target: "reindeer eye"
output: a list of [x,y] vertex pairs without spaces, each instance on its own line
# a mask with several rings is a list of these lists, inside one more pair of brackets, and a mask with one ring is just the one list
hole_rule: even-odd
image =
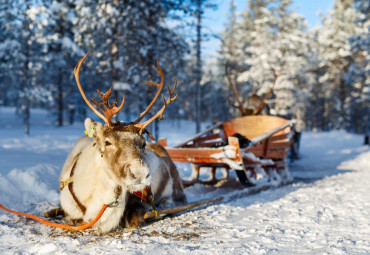
[[107,146],[111,145],[111,142],[107,141],[105,141],[105,145]]
[[130,173],[131,178],[135,179],[137,177],[132,173]]
[[146,146],[146,144],[145,140],[142,144],[142,148],[143,150]]

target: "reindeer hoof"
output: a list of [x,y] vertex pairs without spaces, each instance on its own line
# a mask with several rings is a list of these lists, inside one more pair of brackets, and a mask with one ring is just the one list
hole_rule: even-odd
[[65,216],[64,210],[61,208],[55,208],[51,209],[51,210],[44,213],[44,217],[47,218],[54,218],[60,216]]
[[124,227],[127,228],[132,229],[136,229],[140,227],[144,222],[142,216],[137,213],[132,213],[132,214],[127,216],[124,220]]

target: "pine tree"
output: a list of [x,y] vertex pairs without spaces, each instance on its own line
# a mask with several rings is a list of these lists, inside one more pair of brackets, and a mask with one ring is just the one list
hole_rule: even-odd
[[[202,52],[202,46],[204,41],[207,40],[207,35],[204,31],[204,14],[207,9],[214,9],[218,7],[213,1],[207,0],[187,0],[178,2],[181,2],[179,10],[190,15],[190,20],[194,21],[190,26],[193,31],[189,33],[195,36],[188,36],[188,39],[194,41],[193,48],[190,53],[191,58],[188,59],[189,67],[188,65],[189,71],[186,83],[190,85],[186,92],[188,98],[192,98],[193,102],[190,104],[192,109],[190,110],[189,115],[195,122],[195,132],[199,132],[201,128],[201,124],[203,113],[202,103],[203,99],[202,88],[202,81],[204,73],[203,66],[204,66]],[[187,17],[186,15],[184,21]]]
[[18,39],[20,32],[20,30],[16,11],[12,11],[15,7],[16,1],[12,0],[13,1],[0,1],[0,29],[1,33],[0,40],[0,101],[5,105],[14,105],[16,99],[17,89],[16,91],[17,86],[14,74],[19,64],[17,61],[19,60],[17,56],[21,52],[22,46]]
[[43,55],[39,54],[45,50],[44,39],[44,30],[47,20],[46,9],[42,1],[22,1],[12,0],[1,6],[7,20],[4,25],[2,18],[1,27],[4,28],[3,32],[5,36],[1,42],[0,49],[2,50],[1,73],[6,72],[3,77],[9,78],[9,83],[12,89],[8,92],[14,100],[18,109],[22,111],[24,123],[24,131],[25,135],[30,135],[30,110],[31,106],[41,102],[48,104],[53,100],[48,89],[42,81],[43,61]]
[[[237,38],[238,34],[237,21],[236,6],[234,0],[229,0],[229,5],[230,7],[227,22],[228,23],[224,24],[225,29],[221,36],[222,44],[219,52],[218,67],[220,70],[220,76],[218,77],[225,85],[220,89],[223,89],[226,96],[223,97],[223,101],[233,102],[231,94],[232,89],[228,79],[230,79],[233,85],[237,87],[236,89],[241,89],[237,85],[237,76],[240,71],[240,66],[238,52],[239,51]],[[232,115],[237,115],[236,110],[237,109],[231,108]]]
[[75,44],[74,39],[73,23],[76,16],[74,12],[74,1],[49,0],[45,3],[47,12],[48,23],[45,29],[45,33],[44,37],[46,41],[47,52],[45,54],[45,63],[47,66],[47,72],[45,72],[46,79],[45,83],[49,83],[52,92],[56,102],[56,110],[55,108],[57,117],[56,120],[56,126],[63,126],[63,118],[65,110],[68,108],[69,122],[73,124],[74,114],[74,102],[76,101],[75,94],[70,92],[75,91],[75,84],[72,72],[74,65],[74,60],[77,59],[81,52],[80,48]]
[[346,82],[345,76],[354,60],[354,56],[350,50],[349,38],[358,33],[358,27],[353,21],[358,18],[358,14],[353,8],[353,1],[349,0],[337,0],[334,5],[334,9],[329,15],[323,19],[323,26],[318,29],[318,41],[320,45],[320,50],[319,55],[322,60],[322,65],[325,70],[319,81],[323,84],[325,93],[324,95],[327,106],[324,114],[330,115],[330,120],[331,126],[328,128],[350,128],[351,112],[350,106],[351,98],[351,93],[353,89],[352,85]]
[[303,17],[299,15],[294,11],[290,10],[292,0],[280,0],[275,10],[275,15],[276,19],[272,23],[276,30],[276,35],[273,36],[273,54],[270,58],[275,58],[274,63],[271,65],[275,73],[279,75],[278,80],[274,89],[274,94],[276,95],[275,104],[272,106],[278,115],[291,116],[295,118],[301,118],[304,110],[304,94],[306,75],[305,71],[308,66],[308,60],[310,56],[309,47],[309,41],[307,37],[306,26]]
[[299,104],[299,97],[303,97],[303,81],[306,79],[304,70],[307,68],[309,55],[309,41],[307,37],[306,28],[303,18],[291,10],[291,0],[274,1],[264,0],[255,0],[248,3],[249,8],[242,14],[240,22],[237,23],[237,32],[235,36],[234,45],[235,58],[231,61],[232,57],[226,56],[232,63],[233,79],[237,80],[240,85],[239,94],[245,98],[253,93],[261,96],[266,93],[271,86],[276,76],[279,76],[274,89],[275,99],[270,101],[273,114],[291,117],[297,115],[297,112],[301,111],[300,115],[304,114],[303,110],[304,106]]
[[301,103],[305,103],[305,121],[306,125],[309,129],[320,130],[328,130],[330,121],[327,109],[328,101],[331,99],[326,98],[325,86],[320,82],[320,77],[324,75],[325,69],[322,64],[323,62],[319,57],[319,50],[320,46],[317,40],[317,31],[309,31],[309,49],[308,56],[310,56],[308,59],[308,66],[306,70],[306,76],[304,90],[307,97],[300,99]]
[[370,3],[366,0],[355,0],[355,9],[362,14],[354,21],[359,27],[360,30],[358,34],[354,35],[350,38],[351,51],[355,57],[354,58],[354,63],[352,63],[346,76],[346,83],[353,83],[353,96],[351,104],[351,123],[354,130],[358,132],[368,132],[370,129],[370,55],[370,33],[369,29],[370,23]]
[[[176,76],[183,65],[183,57],[187,49],[187,45],[181,37],[167,27],[166,22],[170,11],[176,6],[167,1],[155,1],[151,0],[139,1],[130,0],[109,2],[103,1],[90,1],[84,0],[81,5],[76,6],[78,17],[77,27],[79,32],[75,37],[80,47],[91,49],[94,53],[90,64],[94,62],[93,68],[97,69],[97,77],[93,77],[107,88],[111,86],[115,89],[125,84],[126,91],[123,91],[128,95],[125,105],[126,112],[130,115],[130,111],[137,113],[143,111],[156,93],[154,86],[144,86],[145,80],[151,80],[158,81],[159,77],[152,67],[158,59],[165,73],[166,82],[172,85],[173,81],[170,77]],[[119,95],[118,90],[114,94]]]

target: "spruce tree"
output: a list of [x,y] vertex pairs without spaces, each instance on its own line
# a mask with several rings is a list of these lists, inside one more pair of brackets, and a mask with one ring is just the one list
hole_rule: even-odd
[[309,43],[307,36],[305,23],[303,18],[291,10],[291,0],[274,1],[264,0],[255,0],[248,3],[248,9],[241,14],[241,19],[237,24],[237,32],[233,43],[235,48],[234,50],[236,58],[232,59],[230,56],[226,56],[232,64],[234,78],[240,85],[239,92],[244,99],[252,94],[263,96],[271,87],[275,78],[278,77],[274,89],[275,99],[269,100],[272,110],[272,114],[290,117],[296,117],[298,111],[300,115],[304,115],[303,110],[304,106],[299,104],[301,98],[303,94],[302,88],[309,57],[308,53]]
[[324,114],[330,115],[329,128],[350,128],[351,116],[351,107],[353,84],[346,81],[346,74],[355,59],[354,55],[351,51],[349,39],[352,35],[358,34],[358,27],[354,21],[358,18],[358,14],[353,7],[353,1],[349,0],[337,0],[334,5],[334,9],[328,16],[323,18],[323,26],[318,28],[317,37],[320,46],[319,56],[322,61],[321,64],[325,71],[320,78],[320,81],[324,87],[324,94],[326,105]]
[[[170,29],[166,23],[170,11],[176,6],[167,1],[155,1],[151,0],[139,1],[129,0],[108,2],[83,0],[81,4],[76,6],[76,12],[78,16],[76,24],[78,31],[75,38],[81,48],[88,49],[93,52],[92,57],[87,67],[97,70],[93,83],[98,84],[106,89],[110,87],[126,89],[122,91],[114,91],[119,102],[123,93],[127,95],[125,106],[125,111],[129,116],[131,112],[138,114],[148,105],[156,92],[156,87],[144,84],[146,80],[160,81],[160,77],[153,68],[158,60],[165,74],[166,81],[172,88],[173,84],[173,77],[179,74],[183,64],[183,57],[187,49],[187,45],[180,35]],[[131,120],[138,115],[125,117]],[[153,112],[160,107],[159,104],[153,108]],[[164,87],[163,92],[167,91]]]
[[82,54],[80,49],[74,41],[74,34],[73,23],[76,18],[74,1],[50,0],[45,2],[48,23],[45,29],[44,37],[45,41],[46,49],[44,56],[45,65],[47,69],[44,73],[45,83],[48,84],[55,100],[55,104],[51,111],[56,115],[56,126],[62,126],[64,121],[64,114],[68,109],[69,122],[73,123],[75,115],[74,103],[76,102],[76,93],[73,93],[76,87],[72,73],[76,59]]
[[6,91],[11,95],[11,99],[17,107],[18,111],[22,114],[23,118],[25,135],[30,135],[30,110],[32,105],[43,104],[50,105],[52,98],[49,89],[43,81],[43,71],[44,66],[43,51],[46,51],[44,38],[47,21],[46,9],[42,1],[23,1],[11,0],[1,4],[2,15],[0,26],[4,29],[2,32],[5,36],[0,41],[1,61],[1,72],[2,74],[0,79],[7,80],[4,84],[10,85],[11,89]]
[[360,14],[358,18],[354,21],[359,27],[359,33],[350,37],[351,52],[354,54],[354,61],[349,68],[346,78],[346,83],[353,83],[353,96],[351,102],[351,128],[357,132],[369,132],[370,128],[370,33],[369,29],[370,23],[370,3],[366,0],[355,0],[355,8]]

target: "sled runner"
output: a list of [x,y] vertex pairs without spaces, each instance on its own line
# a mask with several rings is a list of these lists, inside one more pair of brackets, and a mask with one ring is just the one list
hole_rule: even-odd
[[[222,123],[219,123],[173,147],[165,147],[174,162],[186,162],[192,164],[193,171],[191,180],[183,181],[185,187],[197,183],[210,184],[214,184],[221,180],[215,177],[216,169],[222,168],[227,170],[227,176],[229,170],[235,170],[238,178],[241,183],[246,186],[253,186],[261,179],[283,182],[289,179],[289,175],[287,163],[288,151],[291,145],[292,129],[295,121],[273,116],[257,115],[236,118]],[[199,179],[199,172],[201,168],[208,168],[211,172],[211,178],[205,181]],[[158,141],[161,145],[166,146],[166,139],[163,138]]]

